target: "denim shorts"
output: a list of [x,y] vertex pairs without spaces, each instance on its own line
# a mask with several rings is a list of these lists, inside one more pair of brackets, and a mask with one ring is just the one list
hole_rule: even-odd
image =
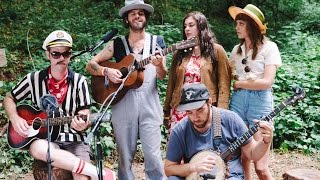
[[240,89],[233,92],[231,99],[230,106],[230,110],[231,110],[237,113],[250,128],[254,125],[253,119],[260,119],[264,116],[269,114],[273,109],[273,100],[272,89],[264,90],[250,90]]

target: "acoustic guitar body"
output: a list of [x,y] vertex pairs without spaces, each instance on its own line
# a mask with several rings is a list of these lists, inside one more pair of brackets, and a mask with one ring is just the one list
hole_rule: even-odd
[[44,112],[36,109],[28,105],[21,105],[17,107],[17,109],[18,115],[24,119],[25,119],[28,125],[33,126],[29,129],[30,133],[31,134],[27,137],[20,136],[14,129],[12,123],[11,125],[11,121],[9,121],[8,132],[7,141],[8,139],[8,144],[11,148],[18,149],[28,149],[31,142],[36,139],[47,139],[48,132],[49,131],[51,135],[51,141],[53,141],[57,140],[60,132],[61,128],[60,126],[50,126],[48,130],[47,127],[42,127],[41,125],[41,121],[46,119],[48,115]]
[[[102,104],[108,96],[116,91],[120,87],[121,83],[113,83],[113,82],[109,80],[109,83],[107,87],[105,84],[105,77],[101,76],[92,76],[91,81],[91,87],[93,99],[97,102]],[[117,95],[112,104],[115,104],[120,101],[125,94],[129,89],[132,89],[139,88],[142,84],[144,80],[144,75],[143,71],[139,71],[135,70],[131,72],[124,84],[124,86],[122,89]],[[129,72],[130,67],[132,67],[134,63],[135,59],[133,55],[130,54],[123,59],[118,63],[114,62],[106,61],[100,64],[100,65],[105,67],[117,69],[121,72],[123,76],[121,77],[122,79],[126,77]]]
[[[136,58],[131,54],[124,57],[119,63],[106,61],[101,63],[100,65],[105,67],[117,69],[124,75],[120,78],[124,79],[129,73],[131,68],[135,69],[131,71],[131,73],[128,77],[124,84],[123,88],[119,91],[117,95],[111,104],[115,104],[120,101],[127,91],[132,88],[132,89],[139,88],[143,84],[144,78],[144,74],[143,70],[136,70],[144,67],[151,62],[151,56],[136,62],[135,59],[142,59],[140,58]],[[109,80],[109,83],[106,87],[105,82],[105,77],[101,76],[97,76],[91,75],[91,87],[93,99],[97,102],[101,104],[109,97],[107,102],[111,100],[111,94],[117,91],[121,84],[122,83],[115,84]],[[199,41],[197,37],[194,37],[174,45],[169,48],[163,49],[160,54],[165,55],[176,50],[180,50],[192,47],[198,45]]]

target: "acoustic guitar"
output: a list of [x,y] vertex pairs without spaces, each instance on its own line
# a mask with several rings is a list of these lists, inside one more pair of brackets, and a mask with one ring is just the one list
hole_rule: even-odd
[[[136,61],[134,55],[130,54],[125,57],[118,63],[114,62],[106,61],[101,63],[100,65],[105,67],[117,69],[122,73],[122,79],[126,77],[131,69],[131,68],[135,68],[128,77],[124,84],[123,88],[119,91],[117,95],[111,104],[115,104],[120,101],[125,94],[128,90],[133,88],[137,88],[141,86],[144,80],[144,76],[143,71],[139,71],[136,69],[141,69],[147,65],[151,62],[151,56],[140,61]],[[91,78],[91,87],[93,99],[100,104],[103,103],[108,96],[118,90],[121,84],[122,83],[114,83],[110,80],[108,86],[105,86],[105,76],[96,76],[92,75]],[[198,38],[194,37],[194,38],[189,39],[173,45],[170,47],[162,50],[162,56],[172,52],[176,50],[180,50],[189,48],[194,46],[199,45]]]
[[[9,122],[7,140],[8,138],[8,143],[11,148],[18,149],[27,149],[30,142],[36,139],[47,139],[47,135],[48,131],[50,132],[51,136],[51,141],[55,141],[58,137],[61,129],[61,126],[65,124],[70,124],[72,120],[75,116],[66,117],[62,117],[48,118],[47,113],[36,109],[34,107],[27,105],[21,105],[17,107],[18,115],[27,121],[27,123],[31,126],[28,132],[28,137],[23,137],[18,134],[14,129],[10,121]],[[81,115],[77,115],[77,117],[81,117],[84,121],[93,121],[96,117],[102,115],[97,113],[95,114]],[[105,120],[110,120],[110,114],[106,113],[102,119]],[[47,126],[49,122],[49,130],[48,130]],[[54,114],[59,114],[58,112]]]
[[[232,154],[242,145],[258,131],[259,124],[258,123],[253,126],[254,127],[249,128],[249,130],[236,140],[228,146],[226,150],[225,150],[221,153],[220,154],[211,149],[207,150],[203,150],[195,154],[191,159],[189,163],[194,163],[199,161],[209,155],[215,157],[216,161],[215,167],[214,167],[210,173],[197,173],[195,172],[186,177],[186,180],[212,179],[221,180],[226,179],[227,174],[226,165]],[[294,94],[282,102],[269,114],[261,119],[259,120],[264,121],[271,121],[273,117],[274,117],[282,110],[287,106],[289,105],[293,105],[297,100],[302,100],[305,96],[305,91],[301,88],[296,88]]]

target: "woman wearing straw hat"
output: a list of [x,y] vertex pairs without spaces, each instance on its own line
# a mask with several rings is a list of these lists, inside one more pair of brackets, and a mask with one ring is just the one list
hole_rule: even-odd
[[[230,110],[237,112],[247,125],[248,126],[253,126],[253,119],[258,119],[271,112],[273,108],[272,85],[274,81],[277,69],[281,64],[281,60],[280,53],[276,44],[270,41],[266,36],[266,29],[265,18],[262,12],[255,5],[249,4],[243,8],[233,6],[229,8],[229,12],[232,18],[235,20],[236,26],[235,30],[240,41],[240,43],[234,47],[230,55],[230,63],[235,66],[234,84],[233,86],[234,90],[230,104]],[[256,172],[260,179],[273,179],[273,178],[268,167],[268,157],[269,151],[260,160],[254,162]],[[246,179],[251,179],[250,174],[250,161],[242,157],[243,166],[245,171]],[[262,139],[263,135],[257,133],[253,136],[257,140]]]

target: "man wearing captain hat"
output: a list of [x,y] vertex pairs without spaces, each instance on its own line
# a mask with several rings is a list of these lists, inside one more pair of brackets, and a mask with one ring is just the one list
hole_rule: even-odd
[[138,137],[140,139],[144,155],[146,179],[163,179],[164,177],[160,146],[161,146],[161,132],[160,127],[163,115],[157,88],[157,79],[163,80],[167,72],[165,57],[157,53],[157,49],[161,48],[165,48],[164,37],[149,34],[145,30],[148,20],[154,9],[151,5],[147,4],[142,0],[125,0],[125,6],[119,10],[119,14],[122,18],[125,26],[129,28],[129,33],[125,36],[118,37],[108,43],[105,48],[94,57],[87,65],[86,70],[91,74],[98,76],[104,76],[107,82],[117,84],[122,82],[122,73],[117,69],[109,67],[104,67],[100,65],[102,62],[110,60],[113,56],[118,63],[129,54],[134,54],[137,61],[151,57],[151,62],[139,70],[143,71],[144,77],[142,85],[138,88],[134,89],[129,89],[119,102],[112,106],[112,123],[117,145],[117,151],[119,155],[118,178],[121,180],[131,180],[135,178],[132,169],[132,165],[137,148]]
[[[73,41],[71,36],[66,32],[62,30],[56,30],[49,34],[43,43],[42,47],[45,51],[46,56],[50,62],[50,66],[44,69],[27,74],[7,95],[4,100],[5,109],[12,126],[9,131],[22,138],[33,137],[32,133],[33,127],[21,114],[17,112],[17,103],[22,101],[31,100],[32,107],[40,107],[42,111],[46,111],[42,97],[51,95],[53,98],[47,100],[58,106],[57,111],[61,117],[73,117],[70,125],[66,123],[59,128],[54,130],[51,137],[53,141],[50,144],[50,155],[53,166],[72,172],[73,179],[86,180],[90,178],[97,180],[98,178],[96,167],[90,163],[90,156],[89,158],[90,147],[83,142],[86,137],[85,131],[90,125],[89,121],[84,121],[81,117],[75,115],[89,115],[90,109],[91,102],[86,77],[71,70],[69,66]],[[44,138],[40,138],[28,143],[23,147],[28,149],[33,158],[40,161],[47,162],[48,141]],[[115,173],[106,167],[103,171],[103,179],[107,179],[111,180],[115,179]],[[46,138],[46,134],[38,136],[40,137],[44,135]],[[19,147],[11,146],[14,148],[21,148]]]

